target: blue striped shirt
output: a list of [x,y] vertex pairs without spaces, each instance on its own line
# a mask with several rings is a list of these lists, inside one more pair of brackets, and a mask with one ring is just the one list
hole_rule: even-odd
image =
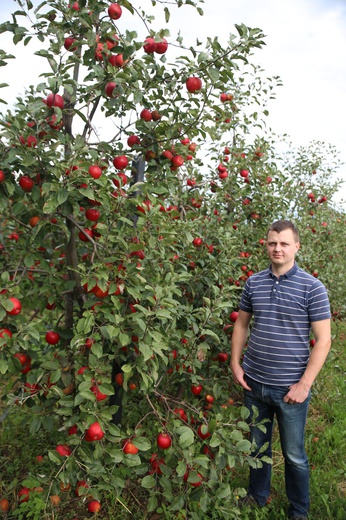
[[320,281],[300,268],[296,264],[286,273],[278,278],[271,272],[271,267],[251,276],[245,283],[239,307],[244,311],[253,314],[253,322],[247,348],[243,362],[244,371],[251,378],[264,384],[289,386],[299,381],[303,374],[307,365],[310,353],[309,342],[312,322],[330,318],[330,306],[326,288]]

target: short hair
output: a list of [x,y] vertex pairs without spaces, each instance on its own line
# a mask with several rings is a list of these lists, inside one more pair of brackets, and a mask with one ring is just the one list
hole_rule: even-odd
[[278,220],[271,224],[267,232],[267,238],[270,231],[274,231],[279,233],[287,229],[288,229],[292,230],[295,241],[295,242],[299,242],[299,233],[298,229],[294,223],[288,220]]

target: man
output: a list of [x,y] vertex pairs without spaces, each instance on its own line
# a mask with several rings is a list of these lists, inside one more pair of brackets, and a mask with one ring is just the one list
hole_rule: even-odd
[[[286,492],[289,502],[289,519],[307,520],[309,508],[309,467],[304,445],[304,434],[311,387],[322,367],[328,354],[331,343],[330,320],[330,307],[326,289],[321,282],[297,266],[295,256],[300,247],[298,231],[292,221],[280,220],[271,225],[267,234],[267,251],[270,261],[269,268],[251,276],[245,284],[240,303],[240,308],[232,337],[231,367],[235,383],[244,387],[244,403],[253,416],[253,406],[259,410],[258,422],[266,419],[264,432],[256,426],[251,426],[251,439],[255,445],[253,456],[272,455],[271,443],[274,415],[277,419],[283,456],[285,461],[285,474]],[[263,463],[261,468],[251,468],[248,493],[244,500],[245,504],[264,506],[270,494],[271,464]],[[247,339],[250,320],[253,315],[254,321],[242,365],[241,359]],[[315,339],[315,344],[310,354],[309,342],[311,328]],[[263,451],[261,447],[268,442],[268,448]]]

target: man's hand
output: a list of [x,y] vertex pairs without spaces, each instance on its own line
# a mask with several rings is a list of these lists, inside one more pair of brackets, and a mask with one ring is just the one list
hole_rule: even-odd
[[231,366],[233,377],[234,383],[237,384],[241,385],[244,389],[251,391],[251,389],[246,382],[244,377],[245,375],[243,368],[239,365],[238,366],[233,368]]
[[299,404],[304,402],[307,398],[309,394],[310,388],[310,386],[300,382],[297,383],[293,384],[290,388],[288,392],[283,399],[284,402],[290,404]]

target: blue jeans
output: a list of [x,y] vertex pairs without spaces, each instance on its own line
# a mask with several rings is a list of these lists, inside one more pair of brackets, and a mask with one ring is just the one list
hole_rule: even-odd
[[[272,457],[272,436],[274,416],[276,416],[279,429],[281,447],[285,463],[285,476],[286,492],[290,505],[289,516],[307,516],[310,504],[309,489],[309,465],[304,446],[304,436],[307,413],[310,399],[310,394],[304,403],[298,404],[283,403],[283,398],[288,392],[288,386],[275,386],[267,385],[257,382],[246,376],[248,384],[252,391],[244,390],[244,403],[251,413],[248,421],[252,422],[252,405],[258,409],[259,415],[254,422],[259,422],[266,418],[267,420],[264,424],[266,431],[261,431],[257,426],[251,426],[251,436],[250,440],[255,442],[255,450],[252,455],[260,458],[263,454]],[[270,493],[270,486],[272,465],[264,462],[261,468],[250,468],[250,477],[248,493],[253,496],[260,506],[264,506]],[[267,442],[269,447],[258,455],[259,449]]]

